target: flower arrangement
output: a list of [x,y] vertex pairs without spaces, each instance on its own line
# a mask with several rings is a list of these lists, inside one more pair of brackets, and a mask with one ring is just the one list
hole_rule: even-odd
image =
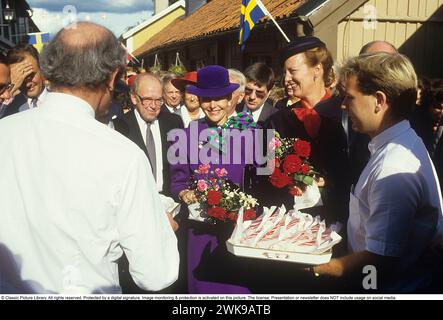
[[269,148],[275,152],[274,158],[275,168],[269,179],[272,185],[278,188],[288,187],[290,194],[294,196],[301,196],[308,186],[311,186],[314,182],[320,178],[319,173],[312,167],[308,161],[311,153],[311,147],[309,142],[295,138],[286,138],[282,139],[276,131],[275,136],[269,143]]
[[187,71],[183,64],[179,63],[181,64],[175,65],[171,65],[168,71],[180,77],[184,76],[184,75]]
[[223,168],[217,168],[212,171],[210,165],[207,165],[200,165],[198,169],[194,173],[194,177],[190,183],[190,187],[195,193],[199,205],[198,209],[202,218],[206,221],[213,224],[230,221],[236,221],[238,216],[238,212],[242,207],[244,210],[244,220],[253,220],[257,217],[255,209],[258,205],[257,200],[250,195],[248,195],[241,191],[238,186],[226,178],[228,174],[227,170]]

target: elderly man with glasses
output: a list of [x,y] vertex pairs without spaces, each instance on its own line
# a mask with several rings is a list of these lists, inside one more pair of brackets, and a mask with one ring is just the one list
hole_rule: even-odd
[[[169,147],[169,143],[167,139],[167,135],[170,130],[184,127],[181,117],[168,111],[162,111],[163,100],[162,95],[162,84],[160,79],[156,75],[149,73],[145,73],[137,76],[131,89],[131,101],[137,108],[125,114],[120,118],[114,120],[114,128],[119,132],[131,140],[143,150],[149,160],[151,167],[157,186],[158,191],[163,195],[170,196],[170,170],[169,163],[167,159],[167,151]],[[140,294],[152,293],[138,288],[128,272],[128,261],[124,256],[119,262],[120,284],[121,284],[123,293]],[[177,283],[161,292],[163,293],[177,293],[181,291],[182,281]],[[168,211],[168,200],[173,201],[172,199],[162,196],[161,198],[166,211]],[[181,234],[177,234],[177,237],[182,238]],[[181,273],[185,271],[180,267]]]
[[135,110],[127,113],[121,118],[114,121],[114,125],[115,129],[137,144],[145,153],[149,160],[157,185],[158,190],[165,195],[170,196],[170,183],[169,164],[167,160],[167,150],[169,146],[167,139],[167,133],[172,129],[183,128],[183,124],[182,120],[179,116],[169,112],[162,111],[161,107],[163,103],[162,92],[162,84],[158,76],[148,73],[138,75],[131,90],[131,97],[132,103],[136,106]]

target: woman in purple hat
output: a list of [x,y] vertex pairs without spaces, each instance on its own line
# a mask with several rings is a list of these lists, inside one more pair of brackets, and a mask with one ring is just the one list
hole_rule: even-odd
[[[172,146],[172,150],[187,151],[180,154],[176,164],[171,163],[171,190],[175,198],[189,204],[196,202],[194,191],[189,189],[189,181],[201,164],[210,164],[210,170],[226,169],[230,180],[241,188],[243,187],[243,178],[246,165],[252,162],[254,150],[249,147],[255,143],[241,139],[241,145],[229,144],[223,145],[223,141],[217,137],[227,123],[231,97],[232,92],[238,88],[238,84],[230,83],[227,69],[220,66],[211,65],[198,71],[196,86],[188,86],[187,91],[199,97],[201,106],[205,114],[205,118],[191,122],[189,127],[174,135],[176,139]],[[245,294],[250,293],[249,289],[239,285],[222,283],[215,273],[213,268],[209,265],[201,266],[202,258],[215,250],[223,252],[228,256],[223,240],[228,238],[219,239],[219,229],[225,230],[226,225],[211,225],[205,222],[189,221],[188,244],[188,287],[189,293],[238,294]],[[199,267],[199,274],[204,274],[204,280],[213,279],[218,282],[198,280],[194,272]],[[256,126],[252,119],[249,126],[242,126],[247,131]]]

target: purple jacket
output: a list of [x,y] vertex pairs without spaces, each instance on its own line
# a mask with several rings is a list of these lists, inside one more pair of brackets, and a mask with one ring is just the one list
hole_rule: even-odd
[[255,130],[250,129],[236,132],[242,134],[245,138],[237,139],[233,138],[229,139],[230,143],[226,145],[226,149],[224,153],[209,145],[207,135],[209,126],[205,119],[202,119],[191,122],[190,127],[183,129],[182,133],[172,130],[169,134],[169,140],[175,136],[171,143],[176,155],[182,152],[178,158],[181,162],[175,164],[170,162],[171,174],[171,193],[177,201],[179,192],[188,188],[189,181],[194,171],[202,164],[211,164],[210,170],[214,170],[217,168],[225,168],[228,172],[227,178],[236,184],[241,188],[243,187],[243,177],[246,165],[249,164],[255,165],[254,159],[255,143],[256,139],[255,134]]

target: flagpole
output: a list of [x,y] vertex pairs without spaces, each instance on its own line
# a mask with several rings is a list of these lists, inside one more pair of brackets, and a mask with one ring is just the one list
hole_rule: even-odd
[[260,0],[256,0],[257,5],[261,8],[261,9],[272,21],[288,43],[290,42],[289,38],[287,36],[276,21],[273,17]]
[[121,46],[126,50],[127,54],[129,54],[140,66],[140,61],[131,53],[129,52],[125,45],[121,42],[120,41]]

